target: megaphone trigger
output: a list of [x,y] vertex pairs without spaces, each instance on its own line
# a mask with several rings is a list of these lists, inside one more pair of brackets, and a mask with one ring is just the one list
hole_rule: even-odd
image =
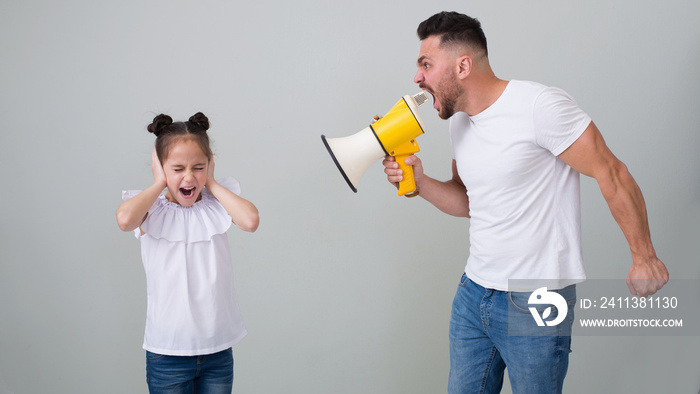
[[402,172],[403,179],[399,182],[398,196],[404,196],[416,192],[417,188],[412,165],[405,164],[405,161],[408,157],[420,151],[420,149],[415,139],[410,140],[397,146],[390,154],[390,155],[395,157],[395,160]]

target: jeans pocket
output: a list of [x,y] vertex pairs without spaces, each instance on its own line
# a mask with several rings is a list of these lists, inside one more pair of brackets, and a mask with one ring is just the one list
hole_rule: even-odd
[[469,278],[467,276],[465,272],[461,277],[459,285],[461,287],[465,287],[468,282],[469,282]]
[[[533,305],[529,304],[529,298],[532,293],[526,292],[508,292],[508,298],[510,306],[516,311],[525,314],[529,314],[531,313],[529,308],[534,307],[538,312],[542,312],[549,306],[544,304]],[[556,310],[556,308],[553,309]]]
[[147,361],[156,362],[167,356],[159,354],[158,354],[147,351],[146,352]]
[[511,322],[518,327],[520,334],[515,335],[546,335],[567,336],[571,335],[571,329],[573,321],[573,310],[576,302],[575,287],[549,291],[539,289],[534,292],[508,292],[509,308],[509,321],[509,328]]
[[[555,318],[557,312],[559,312],[556,306],[557,305],[544,303],[532,304],[529,303],[530,296],[534,293],[528,292],[508,292],[509,305],[516,310],[522,313],[529,314],[530,312],[530,308],[534,307],[537,311],[542,312],[552,306],[551,312]],[[575,306],[576,300],[575,290],[571,292],[568,287],[567,289],[551,291],[553,293],[559,294],[566,302],[567,308],[570,309]]]
[[196,357],[186,356],[175,356],[163,355],[147,352],[146,357],[146,380],[149,386],[150,392],[160,392],[156,389],[173,386],[182,385],[187,385],[193,375],[196,371],[196,362],[191,361],[196,359]]

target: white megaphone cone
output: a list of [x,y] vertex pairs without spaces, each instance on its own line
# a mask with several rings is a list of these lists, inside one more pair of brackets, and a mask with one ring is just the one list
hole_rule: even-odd
[[385,156],[386,154],[371,128],[367,127],[359,132],[350,136],[341,138],[327,138],[322,135],[322,139],[325,145],[341,173],[353,191],[357,193],[357,186],[360,179],[369,167],[377,160]]

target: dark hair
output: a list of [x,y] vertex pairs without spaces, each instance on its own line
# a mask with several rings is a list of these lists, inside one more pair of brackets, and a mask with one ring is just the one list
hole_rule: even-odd
[[188,122],[174,122],[170,116],[163,114],[156,116],[151,124],[146,129],[157,136],[155,147],[159,160],[163,163],[167,159],[170,147],[174,142],[185,139],[189,139],[194,141],[199,145],[203,152],[210,160],[213,156],[207,131],[209,128],[209,122],[207,116],[199,112],[189,118]]
[[417,30],[418,37],[421,41],[431,36],[440,36],[440,44],[460,43],[465,44],[471,47],[483,50],[486,56],[488,56],[487,41],[480,22],[476,19],[460,13],[443,11],[430,17],[421,23]]

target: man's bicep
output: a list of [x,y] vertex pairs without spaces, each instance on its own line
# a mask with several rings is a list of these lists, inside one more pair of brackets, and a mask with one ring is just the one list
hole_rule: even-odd
[[575,170],[582,174],[596,178],[604,171],[611,168],[618,161],[607,146],[598,128],[592,121],[579,138],[562,153],[558,157]]

